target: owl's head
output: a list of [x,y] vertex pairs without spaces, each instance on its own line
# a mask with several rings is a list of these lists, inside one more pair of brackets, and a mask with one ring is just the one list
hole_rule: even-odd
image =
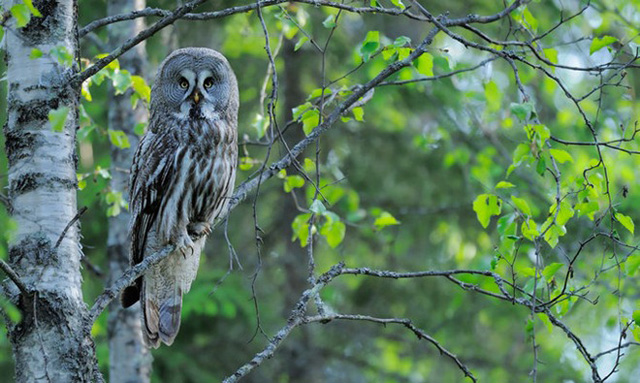
[[226,58],[217,51],[206,48],[183,48],[173,52],[161,63],[151,93],[151,114],[157,117],[171,115],[181,119],[237,119],[238,99],[238,91],[236,78]]

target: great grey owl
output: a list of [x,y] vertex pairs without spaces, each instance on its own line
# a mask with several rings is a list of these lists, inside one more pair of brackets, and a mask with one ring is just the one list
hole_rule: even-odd
[[234,187],[237,156],[237,116],[239,103],[236,77],[224,56],[213,50],[205,48],[187,48],[174,51],[161,63],[151,92],[149,129],[142,138],[134,157],[130,175],[129,194],[131,247],[130,260],[133,266],[167,245],[176,245],[176,250],[124,291],[122,297],[122,305],[127,308],[140,299],[143,319],[143,335],[147,346],[157,348],[161,342],[171,346],[179,329],[183,294],[188,292],[197,272],[200,254],[215,219],[224,211]]

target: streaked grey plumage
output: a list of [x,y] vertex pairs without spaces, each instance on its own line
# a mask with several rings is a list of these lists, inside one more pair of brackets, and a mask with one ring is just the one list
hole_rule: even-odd
[[[218,52],[205,48],[185,48],[173,52],[160,65],[151,94],[149,128],[136,150],[130,176],[130,200],[131,265],[136,264],[168,244],[175,244],[177,249],[123,292],[122,303],[127,308],[139,299],[142,305],[144,338],[148,346],[157,348],[161,342],[171,345],[179,329],[182,295],[188,292],[197,272],[200,254],[212,224],[226,206],[234,188],[237,157],[237,116],[239,103],[236,78],[226,59]],[[191,236],[200,237],[194,242]]]

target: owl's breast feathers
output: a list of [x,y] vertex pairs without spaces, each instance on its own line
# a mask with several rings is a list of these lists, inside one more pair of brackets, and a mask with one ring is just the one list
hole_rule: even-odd
[[[141,262],[145,257],[176,240],[178,236],[185,232],[188,224],[203,222],[212,223],[224,209],[234,188],[237,156],[237,135],[235,125],[222,120],[210,121],[206,120],[186,121],[168,118],[161,122],[163,127],[149,131],[142,139],[136,153],[132,167],[130,183],[130,209],[132,217],[130,222],[131,242],[131,263],[136,264]],[[123,305],[132,304],[138,299],[133,287],[128,296],[123,295]],[[154,243],[151,247],[148,241],[150,236]]]
[[[141,240],[134,249],[140,252],[144,251],[145,238],[136,238],[136,233],[145,232],[156,229],[162,242],[169,243],[175,236],[177,231],[185,227],[191,222],[211,222],[217,217],[233,189],[237,156],[237,137],[236,128],[222,120],[211,121],[205,120],[185,121],[181,120],[163,121],[167,128],[145,135],[138,150],[142,152],[132,170],[138,168],[137,174],[132,174],[130,197],[133,240]],[[143,257],[139,253],[138,264]],[[143,227],[136,227],[138,222]]]

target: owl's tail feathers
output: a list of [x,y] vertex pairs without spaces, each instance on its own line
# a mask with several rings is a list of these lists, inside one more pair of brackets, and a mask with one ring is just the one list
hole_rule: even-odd
[[145,342],[148,347],[158,348],[161,342],[169,346],[172,344],[179,330],[180,324],[182,301],[182,292],[180,287],[175,282],[173,294],[170,296],[156,300],[154,296],[149,296],[145,288],[141,301],[143,303],[144,331],[144,338]]
[[142,278],[137,278],[134,284],[125,288],[121,295],[121,303],[123,308],[127,308],[131,306],[137,302],[140,298],[140,291],[142,283]]

